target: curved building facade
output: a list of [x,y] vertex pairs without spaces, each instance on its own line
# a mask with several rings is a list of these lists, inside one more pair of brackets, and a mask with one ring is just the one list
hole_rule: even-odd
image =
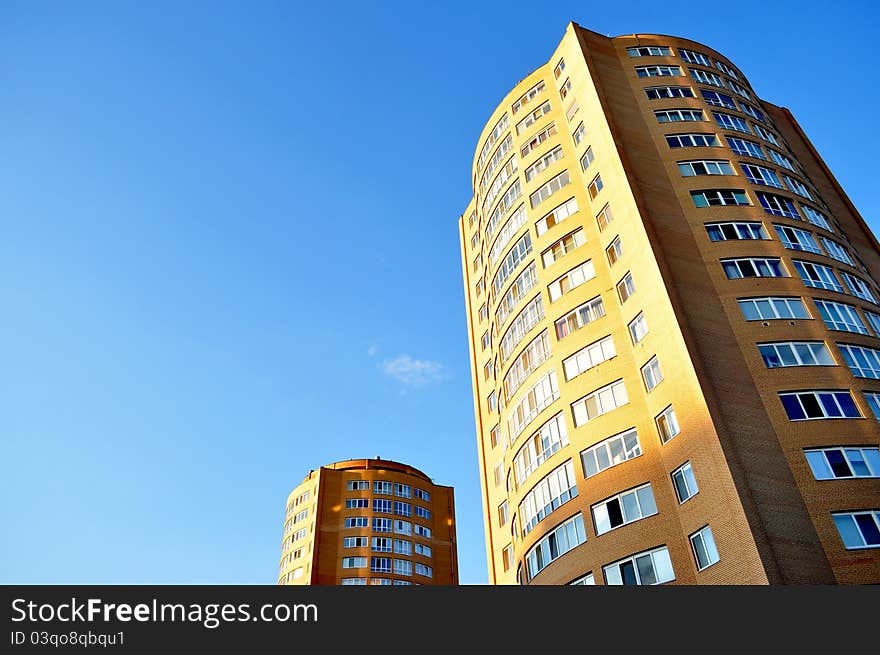
[[472,171],[474,197],[459,221],[490,578],[496,584],[748,584],[880,582],[880,288],[880,245],[787,109],[762,101],[736,63],[701,43],[664,35],[602,36],[571,23],[551,59],[517,84],[492,113],[478,141]]
[[435,485],[425,473],[405,464],[377,458],[340,461],[311,471],[289,496],[286,507],[278,585],[449,585],[458,583],[453,487]]

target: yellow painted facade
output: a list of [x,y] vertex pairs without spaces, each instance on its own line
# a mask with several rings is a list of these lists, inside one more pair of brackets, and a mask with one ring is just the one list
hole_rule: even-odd
[[[861,265],[846,268],[875,289],[880,256],[875,239],[786,110],[760,101],[735,63],[700,43],[661,35],[601,36],[571,23],[551,58],[516,85],[488,119],[477,143],[472,170],[474,196],[459,221],[489,575],[492,584],[564,584],[586,580],[602,585],[633,574],[645,585],[654,571],[661,581],[689,584],[880,581],[879,551],[845,549],[831,517],[834,510],[872,510],[880,508],[878,479],[816,481],[803,454],[808,447],[857,445],[877,448],[879,431],[865,392],[880,384],[853,377],[839,351],[840,334],[823,325],[815,300],[841,301],[842,294],[806,287],[798,276],[792,251],[780,242],[775,225],[805,225],[819,236],[844,242]],[[848,389],[861,415],[858,419],[791,422],[778,394],[797,389]],[[782,340],[823,342],[836,366],[767,370],[756,344]],[[739,300],[762,296],[801,297],[811,320],[755,322],[745,320]],[[772,191],[832,216],[835,225],[816,231],[801,207],[798,218],[770,215],[756,193]],[[782,279],[728,279],[721,259],[772,257],[789,273]],[[746,180],[744,164],[769,167],[814,189],[811,200]],[[737,221],[763,226],[766,240],[712,242],[706,224]],[[699,207],[692,194],[706,189],[741,190],[747,205]],[[729,175],[683,176],[683,161],[727,161]],[[667,137],[686,133],[710,135],[715,141],[691,147],[671,147]],[[699,490],[682,503],[676,484],[687,466]],[[757,144],[764,159],[741,156],[730,140],[739,136]],[[748,135],[724,127],[713,115],[720,110],[746,123]],[[618,462],[589,472],[585,461],[602,451]],[[699,111],[700,120],[662,120],[656,112]],[[840,265],[824,250],[811,256],[816,263]],[[792,162],[792,171],[771,160],[770,149]],[[711,104],[726,101],[703,91],[723,93],[736,109]],[[660,430],[677,424],[672,437],[661,439]],[[704,540],[712,540],[718,555],[706,554]],[[857,338],[880,349],[874,334]]]

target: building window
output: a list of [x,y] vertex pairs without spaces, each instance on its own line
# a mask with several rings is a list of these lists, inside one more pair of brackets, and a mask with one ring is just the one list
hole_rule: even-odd
[[482,322],[487,320],[488,316],[488,311],[487,306],[484,302],[479,308],[479,321]]
[[780,398],[788,417],[792,421],[826,419],[855,418],[862,418],[853,400],[849,391],[807,391],[780,393]]
[[[874,333],[880,336],[880,316],[869,311],[863,310],[866,317],[871,327],[874,331]],[[864,332],[866,334],[868,333]]]
[[851,266],[855,267],[855,264],[848,252],[845,248],[836,242],[821,236],[820,235],[819,239],[828,255],[837,260]]
[[419,543],[415,543],[415,550],[416,554],[428,558],[432,558],[432,548],[427,545]]
[[516,487],[519,488],[537,468],[553,454],[558,451],[569,443],[565,421],[561,412],[540,427],[523,445],[514,457],[513,465]]
[[716,189],[712,190],[707,190],[691,191],[690,193],[696,207],[723,206],[735,205],[740,206],[746,206],[750,204],[744,190],[728,189]]
[[388,500],[380,499],[373,499],[373,513],[392,513],[392,501]]
[[590,323],[605,315],[604,305],[601,297],[598,296],[587,301],[559,319],[555,321],[555,327],[557,340],[561,340],[573,332],[578,330]]
[[545,115],[551,111],[551,105],[549,101],[546,101],[536,109],[528,114],[527,116],[516,124],[516,133],[519,135],[533,125]]
[[392,527],[393,523],[392,519],[380,518],[373,518],[372,525],[373,532],[388,533],[392,532]]
[[791,218],[797,220],[802,220],[793,202],[789,199],[785,197],[770,193],[760,192],[759,190],[756,195],[761,205],[768,214]]
[[710,223],[705,225],[710,240],[714,242],[728,240],[765,240],[769,238],[763,228],[763,224],[756,222],[725,222],[723,223]]
[[639,343],[648,332],[648,328],[646,320],[642,312],[640,312],[628,325],[629,333],[633,344]]
[[578,211],[578,206],[575,198],[571,198],[560,205],[537,221],[536,225],[536,229],[538,236],[542,236],[549,229],[563,221],[570,216]]
[[620,258],[623,253],[622,243],[619,237],[617,235],[605,250],[609,265],[613,266]]
[[552,404],[559,396],[559,389],[555,369],[551,369],[548,373],[540,378],[528,391],[510,412],[508,419],[508,431],[510,442],[514,441],[528,424],[541,412]]
[[595,580],[594,576],[591,572],[569,583],[569,585],[574,586],[595,586]]
[[780,259],[776,258],[743,258],[739,259],[731,259],[721,260],[721,264],[729,280],[730,279],[735,279],[759,277],[787,277],[782,267]]
[[391,495],[393,492],[393,483],[389,482],[379,481],[375,481],[374,484],[373,494],[382,494]]
[[825,324],[828,329],[833,330],[850,332],[862,334],[868,334],[868,330],[862,321],[855,307],[843,303],[814,299],[814,301]]
[[563,82],[561,87],[559,87],[559,97],[564,100],[568,96],[568,92],[571,91],[571,78],[565,78],[565,82]]
[[577,127],[572,134],[573,142],[578,146],[583,139],[585,135],[585,127],[583,122],[580,122]]
[[625,303],[635,292],[636,290],[632,276],[630,272],[627,272],[621,280],[616,285],[621,304]]
[[367,547],[368,543],[368,537],[345,537],[343,541],[343,548],[354,548]]
[[[751,99],[751,97],[747,90],[742,86],[732,81],[727,81],[728,88],[730,88],[733,92],[742,97],[747,99]],[[745,110],[747,106],[755,112],[754,117],[760,120],[764,120],[763,114],[743,103],[742,102],[744,108],[743,111],[750,114],[752,113]]]
[[419,518],[430,520],[431,518],[431,513],[430,509],[421,506],[415,505],[415,516]]
[[670,110],[661,110],[655,111],[655,116],[659,123],[682,122],[695,122],[705,120],[704,115],[702,110],[694,109],[672,109]]
[[819,254],[823,253],[810,232],[797,228],[781,225],[773,225],[776,231],[780,240],[785,248]]
[[750,134],[753,132],[749,129],[748,123],[744,119],[720,112],[712,112],[713,116],[720,127],[727,129]]
[[343,557],[342,560],[342,568],[346,569],[353,568],[362,568],[367,566],[367,557]]
[[753,124],[754,129],[756,134],[766,141],[780,148],[780,144],[778,140],[772,133],[761,126],[757,124]]
[[643,66],[635,68],[637,76],[640,78],[666,76],[678,76],[682,75],[682,71],[679,66],[659,65],[655,65],[653,66]]
[[566,111],[566,117],[570,124],[579,110],[579,106],[576,100],[572,102],[572,103]]
[[[744,102],[740,101],[741,111],[742,111],[750,116],[755,119],[766,123],[765,115],[760,111],[754,107]],[[740,95],[743,95],[735,89],[731,89]],[[737,85],[738,89],[742,90],[742,88]]]
[[522,537],[526,536],[544,519],[557,509],[578,495],[572,460],[569,460],[555,469],[537,483],[534,488],[525,495],[519,505],[519,513]]
[[710,105],[734,110],[738,109],[736,104],[732,97],[726,94],[717,91],[705,89],[700,89],[703,99]]
[[588,187],[588,191],[591,199],[595,199],[598,194],[604,186],[600,175],[598,173],[589,184]]
[[768,148],[768,151],[771,157],[776,163],[793,172],[796,170],[792,162],[785,156],[781,154],[772,148]]
[[[808,221],[814,225],[830,232],[832,231],[831,226],[828,219],[825,215],[811,207],[802,204],[801,207]],[[799,215],[794,217],[799,218]]]
[[724,73],[729,76],[735,79],[739,79],[739,77],[735,71],[729,66],[720,61],[716,61],[716,67]]
[[657,514],[657,508],[650,483],[620,494],[593,506],[592,511],[595,529],[597,536],[604,534],[616,528],[652,515]]
[[746,320],[805,319],[810,318],[800,298],[770,297],[759,298],[739,299],[738,303]]
[[538,95],[542,93],[545,89],[545,85],[544,81],[539,81],[514,103],[512,107],[512,113],[515,114],[522,108],[533,100]]
[[757,344],[765,365],[770,368],[801,366],[833,366],[834,362],[823,342],[784,342]]
[[880,546],[880,510],[845,512],[831,514],[846,549],[876,548]]
[[655,419],[661,443],[665,444],[681,432],[673,407],[670,405],[661,413]]
[[391,586],[392,582],[391,579],[387,578],[371,577],[369,584],[371,586]]
[[487,399],[487,403],[489,411],[495,411],[497,408],[497,396],[496,391],[493,390]]
[[362,577],[355,578],[341,578],[341,586],[358,586],[367,584],[366,578]]
[[658,56],[671,56],[670,48],[666,46],[636,46],[632,47],[628,47],[626,50],[629,57]]
[[[480,189],[485,190],[486,184],[513,146],[513,140],[512,136],[508,134],[506,138],[501,143],[493,155],[480,180]],[[515,166],[516,162],[512,158],[507,164],[507,166]],[[488,232],[490,235],[492,231],[490,228]]]
[[408,560],[394,559],[393,564],[393,570],[395,574],[399,575],[408,576],[412,576],[412,562]]
[[501,298],[496,313],[496,324],[498,328],[505,323],[511,312],[515,309],[517,305],[537,283],[537,277],[536,264],[533,260],[517,277]]
[[502,135],[509,125],[509,117],[506,111],[494,127],[486,142],[481,150],[481,152],[478,163],[478,167],[482,167],[489,154],[491,148],[498,139]]
[[558,63],[554,68],[554,76],[557,80],[561,75],[565,68],[565,64],[564,59],[560,59]]
[[680,504],[684,503],[698,493],[699,489],[690,462],[687,462],[674,471],[671,475],[676,495]]
[[413,529],[415,535],[424,538],[430,539],[432,536],[432,530],[428,527],[417,524],[415,524]]
[[354,491],[369,490],[370,484],[368,480],[349,480],[346,487],[348,491]]
[[345,506],[346,509],[354,509],[365,508],[369,507],[369,498],[350,498],[346,499]]
[[699,571],[701,571],[718,562],[720,558],[717,550],[711,529],[708,525],[703,528],[689,537],[697,566]]
[[606,584],[611,585],[654,585],[672,581],[675,577],[670,557],[667,548],[664,546],[653,550],[640,553],[603,567]]
[[688,134],[668,135],[665,137],[669,148],[692,147],[717,147],[720,145],[716,136],[713,134],[692,133]]
[[537,148],[544,142],[557,133],[557,129],[555,123],[551,123],[539,132],[527,143],[521,148],[521,155],[524,159],[531,152]]
[[724,84],[720,76],[714,73],[701,70],[701,69],[690,68],[689,71],[693,79],[700,83],[714,86],[724,88]]
[[508,503],[505,499],[498,507],[497,510],[498,520],[499,526],[503,526],[507,524],[509,517]]
[[415,573],[418,575],[429,578],[433,578],[433,571],[432,567],[426,565],[421,563],[415,563]]
[[816,480],[842,479],[849,478],[880,478],[880,450],[876,447],[849,447],[847,448],[829,448],[805,450],[805,455]]
[[628,397],[623,380],[619,380],[594,391],[575,402],[571,405],[575,427],[585,424],[585,423],[628,403]]
[[505,361],[509,357],[528,332],[544,317],[543,305],[540,294],[538,295],[524,307],[522,311],[515,317],[502,340],[500,346],[502,357]]
[[502,553],[502,563],[503,571],[507,571],[511,568],[513,561],[513,550],[512,545],[509,544],[503,548]]
[[396,518],[393,522],[393,530],[395,534],[412,535],[412,525],[410,522],[401,520]]
[[371,557],[371,572],[386,573],[391,573],[392,569],[392,559],[387,557]]
[[504,378],[503,383],[505,400],[509,401],[529,376],[539,366],[548,359],[551,353],[550,344],[547,330],[543,330],[539,335],[532,340],[516,358]]
[[592,279],[596,277],[595,269],[591,260],[586,261],[566,273],[548,285],[548,291],[551,303],[556,301],[565,294]]
[[394,553],[401,555],[412,555],[412,542],[406,540],[398,539],[394,539],[393,542]]
[[799,275],[806,286],[830,290],[843,293],[843,288],[838,281],[832,268],[812,262],[793,260],[793,263]]
[[563,360],[563,369],[567,381],[570,381],[582,373],[616,356],[616,352],[613,340],[611,336],[607,336],[600,340],[592,343],[579,350],[567,358]]
[[868,391],[863,391],[864,395],[868,404],[872,411],[876,420],[880,421],[880,393]]
[[345,517],[344,528],[364,528],[368,527],[368,517]]
[[540,188],[530,195],[530,204],[533,209],[542,203],[555,193],[570,183],[570,179],[569,172],[566,170],[559,174],[543,185]]
[[679,98],[690,98],[694,97],[693,91],[690,87],[678,86],[661,86],[645,88],[646,97],[651,100],[656,99]]
[[401,501],[394,501],[394,514],[407,517],[412,516],[412,505],[409,503]]
[[813,198],[806,186],[799,181],[794,179],[787,175],[783,175],[786,184],[791,191],[805,198],[812,200]]
[[372,550],[375,552],[392,552],[392,539],[383,537],[372,537]]
[[777,188],[783,188],[782,184],[774,171],[770,169],[761,166],[749,164],[740,164],[744,174],[748,181],[754,184],[769,186]]
[[514,245],[508,253],[503,259],[501,264],[493,279],[493,287],[496,295],[500,295],[505,283],[520,264],[524,262],[528,254],[532,252],[532,242],[530,233],[526,232]]
[[598,227],[600,232],[604,231],[608,225],[613,221],[613,217],[612,213],[608,204],[606,204],[601,211],[597,214],[596,218]]
[[641,369],[641,372],[644,384],[648,392],[652,391],[663,379],[663,375],[657,358],[655,354]]
[[623,433],[610,437],[583,451],[581,457],[586,479],[607,469],[639,456],[642,454],[636,429],[632,429]]
[[416,498],[424,502],[429,503],[431,500],[431,496],[429,492],[421,489],[416,488],[414,491],[414,494]]
[[766,160],[766,157],[760,145],[751,141],[731,136],[725,136],[726,141],[730,147],[736,154],[759,159]]
[[595,158],[591,146],[587,148],[585,154],[581,158],[580,162],[583,170],[586,171],[594,160]]
[[735,174],[729,162],[725,160],[696,160],[692,161],[678,162],[678,168],[683,177],[695,176],[718,175],[733,175]]
[[525,170],[526,181],[530,181],[540,172],[548,168],[557,161],[563,158],[563,150],[561,145],[556,147],[548,153],[541,157],[537,160]]
[[838,344],[842,354],[850,370],[855,377],[874,379],[880,379],[880,350],[858,345]]
[[583,521],[581,514],[577,514],[547,534],[527,552],[525,558],[529,579],[533,579],[538,573],[551,563],[577,546],[585,542],[586,538]]
[[689,50],[678,48],[678,51],[682,59],[691,63],[698,64],[709,67],[711,67],[711,63],[708,57],[704,54]]
[[854,296],[872,303],[877,304],[876,300],[871,290],[863,280],[846,272],[840,272],[849,290]]

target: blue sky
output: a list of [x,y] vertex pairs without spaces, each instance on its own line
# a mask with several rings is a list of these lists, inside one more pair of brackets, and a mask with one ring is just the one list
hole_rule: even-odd
[[516,2],[422,3],[78,3],[4,2],[0,8],[0,371],[0,583],[274,583],[285,498],[309,469],[333,460],[378,455],[411,463],[456,490],[461,581],[478,584],[487,580],[456,220],[468,200],[473,147],[485,119],[513,84],[548,58],[570,19],[604,34],[654,32],[693,37],[725,53],[746,72],[759,95],[791,108],[871,225],[880,210],[871,155],[880,148],[871,120],[880,100],[872,71],[878,10],[874,2],[828,3],[743,1],[695,12],[692,4],[555,2],[548,6]]

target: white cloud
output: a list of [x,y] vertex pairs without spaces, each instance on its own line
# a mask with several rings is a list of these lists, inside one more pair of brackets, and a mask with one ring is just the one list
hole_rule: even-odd
[[443,364],[430,360],[414,359],[407,354],[403,354],[391,359],[382,362],[382,369],[385,374],[408,387],[417,387],[444,380],[448,377],[446,368]]
[[366,351],[368,356],[372,357],[379,353],[379,349],[378,345],[374,344],[372,344]]

